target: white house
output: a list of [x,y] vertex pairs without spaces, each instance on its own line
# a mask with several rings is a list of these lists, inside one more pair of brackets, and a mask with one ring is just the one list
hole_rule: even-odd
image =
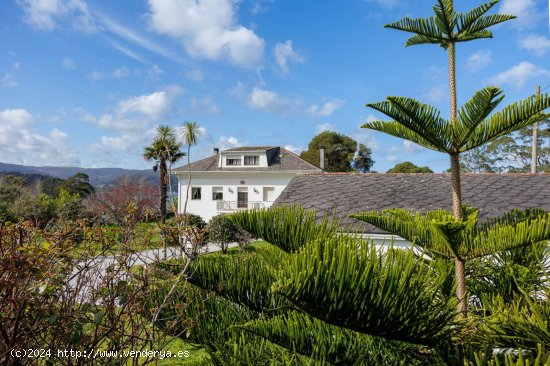
[[183,212],[190,169],[191,173],[191,183],[187,203],[187,212],[199,215],[207,222],[212,217],[220,213],[230,213],[238,210],[252,208],[262,208],[271,206],[293,177],[302,173],[321,172],[321,169],[306,161],[290,151],[280,147],[265,146],[241,147],[220,151],[214,148],[214,155],[178,168],[173,171],[178,176],[178,212]]

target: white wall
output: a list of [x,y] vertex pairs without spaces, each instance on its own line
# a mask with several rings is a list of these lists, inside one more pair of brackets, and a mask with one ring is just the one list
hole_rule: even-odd
[[[248,201],[258,202],[263,201],[263,187],[275,187],[275,192],[274,197],[277,198],[296,173],[285,173],[263,172],[254,173],[248,172],[196,172],[191,175],[192,179],[187,204],[187,212],[199,215],[206,221],[219,213],[217,209],[217,201],[212,199],[212,187],[223,187],[223,201],[237,202],[238,198],[237,193],[239,188],[248,187]],[[188,178],[186,173],[178,173],[179,183],[178,183],[179,213],[183,211]],[[201,187],[201,200],[191,200],[192,187]],[[268,206],[272,203],[265,203]]]

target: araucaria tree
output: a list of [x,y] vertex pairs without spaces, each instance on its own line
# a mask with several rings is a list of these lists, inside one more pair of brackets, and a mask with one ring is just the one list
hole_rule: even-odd
[[[366,123],[362,127],[379,131],[408,140],[430,149],[448,154],[451,162],[451,178],[452,210],[455,221],[462,221],[462,203],[460,179],[460,154],[475,148],[509,133],[546,119],[549,115],[544,112],[550,105],[549,95],[533,96],[505,107],[502,111],[490,115],[504,98],[501,89],[494,87],[487,87],[477,92],[464,106],[457,110],[457,96],[455,62],[456,44],[483,38],[491,38],[492,34],[488,29],[492,26],[515,18],[509,15],[485,15],[489,10],[498,3],[498,0],[491,1],[465,13],[456,12],[452,0],[439,0],[433,8],[435,14],[429,18],[412,19],[408,17],[385,26],[415,34],[407,40],[406,46],[425,44],[437,44],[449,53],[450,118],[446,120],[440,116],[440,112],[435,108],[411,98],[390,96],[383,102],[366,104],[370,107],[390,117],[393,121],[385,122],[377,121]],[[464,317],[467,311],[465,261],[460,255],[455,255],[456,294],[459,301],[457,309]]]
[[159,125],[156,130],[156,135],[152,143],[144,148],[143,158],[148,161],[152,161],[156,164],[152,167],[155,171],[159,170],[160,184],[160,210],[162,223],[164,224],[166,219],[166,207],[167,197],[168,177],[167,164],[172,164],[186,155],[181,150],[182,144],[178,142],[173,128],[165,125]]

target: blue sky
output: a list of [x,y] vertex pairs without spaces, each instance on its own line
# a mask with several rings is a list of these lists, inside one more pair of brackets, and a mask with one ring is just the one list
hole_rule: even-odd
[[[383,28],[384,24],[409,16],[431,16],[432,1],[421,0],[83,0],[7,0],[0,9],[0,35],[2,42],[0,61],[0,161],[19,164],[94,167],[146,168],[150,165],[141,159],[141,150],[152,140],[155,126],[160,123],[178,127],[185,121],[197,121],[205,131],[200,143],[192,152],[192,160],[208,156],[214,147],[227,148],[242,145],[280,145],[299,153],[315,134],[324,130],[334,130],[353,137],[373,149],[374,171],[385,171],[398,162],[409,161],[443,172],[450,165],[446,156],[382,134],[359,128],[362,122],[382,117],[365,107],[365,103],[380,101],[389,95],[410,96],[435,105],[448,115],[447,54],[437,46],[403,47],[408,34]],[[488,85],[502,86],[507,97],[502,105],[533,94],[536,85],[550,86],[550,45],[548,3],[544,0],[502,0],[496,10],[517,15],[517,20],[493,28],[494,38],[459,45],[457,54],[458,100],[463,103],[478,89]],[[455,5],[460,12],[483,2],[456,0]]]

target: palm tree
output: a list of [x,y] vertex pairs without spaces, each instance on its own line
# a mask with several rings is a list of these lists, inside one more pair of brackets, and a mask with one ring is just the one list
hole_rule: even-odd
[[195,122],[185,122],[181,128],[181,134],[184,144],[187,145],[187,157],[188,165],[187,163],[188,171],[188,181],[185,198],[183,213],[185,216],[189,196],[189,192],[191,181],[190,151],[191,147],[197,145],[199,137],[203,134],[202,128]]
[[168,180],[167,164],[172,164],[186,155],[181,150],[182,144],[178,142],[173,128],[165,125],[161,125],[156,128],[156,135],[152,143],[144,148],[143,158],[148,161],[152,161],[156,164],[153,167],[154,171],[160,170],[160,208],[162,224],[164,224],[166,220],[166,209]]
[[[483,38],[492,38],[492,34],[487,28],[514,18],[509,15],[485,15],[487,11],[497,4],[498,0],[491,1],[463,14],[455,12],[452,0],[439,0],[433,8],[434,17],[413,19],[407,17],[386,27],[401,30],[416,34],[408,39],[406,46],[422,44],[437,44],[448,51],[449,61],[450,107],[450,121],[440,117],[440,112],[433,107],[405,97],[388,97],[385,102],[366,104],[394,119],[389,122],[376,121],[365,124],[361,127],[377,130],[397,137],[406,139],[433,150],[449,154],[451,165],[451,180],[452,210],[455,221],[462,221],[462,204],[460,180],[460,154],[489,142],[501,136],[546,119],[548,115],[543,111],[550,106],[550,98],[546,95],[538,97],[534,96],[513,104],[489,117],[492,111],[497,107],[504,97],[500,88],[488,87],[479,91],[458,112],[456,102],[455,44]],[[464,259],[458,256],[455,260],[455,274],[457,283],[456,294],[459,300],[457,311],[465,317],[467,309]]]

